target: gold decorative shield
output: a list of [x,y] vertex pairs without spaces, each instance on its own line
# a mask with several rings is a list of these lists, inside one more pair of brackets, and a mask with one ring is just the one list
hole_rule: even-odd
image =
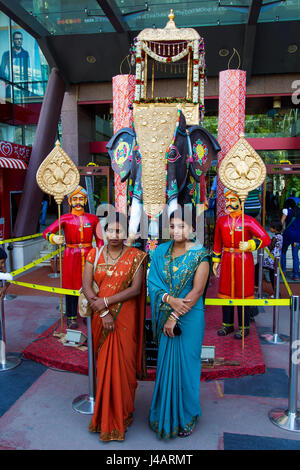
[[157,217],[163,211],[166,201],[166,165],[165,160],[166,156],[166,152],[172,141],[175,133],[177,118],[177,107],[167,105],[157,107],[154,103],[149,104],[134,104],[134,122],[136,134],[142,161],[142,177],[143,201],[146,213],[151,217]]
[[65,196],[73,191],[79,185],[80,177],[79,171],[73,162],[62,148],[58,140],[54,148],[45,159],[40,166],[37,172],[36,177],[37,182],[42,191],[53,196],[58,204],[61,204]]
[[243,134],[242,134],[237,142],[227,154],[222,161],[219,168],[219,177],[222,183],[225,187],[234,191],[238,194],[241,200],[245,201],[249,192],[257,188],[262,185],[266,177],[266,168],[264,163],[259,155],[247,141]]

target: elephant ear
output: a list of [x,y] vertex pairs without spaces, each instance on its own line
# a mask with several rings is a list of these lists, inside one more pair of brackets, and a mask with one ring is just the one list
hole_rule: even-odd
[[216,157],[221,148],[218,142],[213,135],[208,132],[207,130],[200,126],[193,126],[188,129],[189,154],[190,156],[190,171],[192,175],[197,182],[200,182],[200,178],[201,174],[206,172],[209,168]]
[[108,153],[110,157],[113,171],[121,177],[121,181],[123,182],[127,179],[129,175],[131,170],[133,151],[134,150],[135,136],[134,130],[130,128],[122,128],[110,139],[106,146]]

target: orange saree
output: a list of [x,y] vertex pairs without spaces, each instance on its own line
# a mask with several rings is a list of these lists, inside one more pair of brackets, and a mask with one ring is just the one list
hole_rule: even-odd
[[[110,306],[109,310],[115,318],[115,327],[114,331],[105,330],[102,326],[102,320],[98,313],[94,313],[92,319],[93,346],[96,360],[97,378],[97,386],[94,413],[89,426],[90,432],[99,432],[101,441],[124,440],[125,432],[132,421],[134,406],[135,391],[137,386],[137,378],[145,377],[144,340],[145,293],[145,282],[143,282],[141,293],[138,297]],[[145,274],[145,262],[146,254],[136,248],[130,247],[123,254],[116,265],[108,271],[105,262],[104,256],[102,252],[97,263],[94,279],[99,288],[98,297],[109,297],[124,290],[130,286],[140,266],[143,265]],[[94,264],[96,252],[95,248],[88,254],[87,261]]]

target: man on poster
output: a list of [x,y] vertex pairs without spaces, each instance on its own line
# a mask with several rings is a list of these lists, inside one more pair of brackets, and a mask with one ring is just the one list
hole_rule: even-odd
[[[213,271],[216,276],[221,263],[220,278],[218,296],[222,298],[227,298],[231,299],[238,298],[254,298],[254,290],[255,286],[254,277],[254,264],[252,252],[270,244],[270,237],[257,221],[252,216],[244,215],[244,240],[243,242],[242,207],[241,201],[236,193],[228,189],[224,189],[225,203],[227,215],[221,216],[216,223],[215,232],[213,258]],[[234,331],[234,306],[222,306],[223,318],[222,328],[218,330],[218,336],[226,336]],[[245,306],[244,332],[244,336],[249,335],[250,315],[250,307]],[[242,307],[238,306],[238,330],[234,336],[237,339],[242,339]],[[244,261],[244,296],[243,293],[243,287],[242,264]]]
[[[68,202],[71,209],[70,213],[61,215],[61,227],[64,232],[64,236],[55,234],[59,231],[59,220],[57,220],[48,227],[43,233],[44,238],[54,245],[61,245],[65,242],[66,245],[63,257],[62,276],[62,287],[68,289],[79,290],[82,286],[82,279],[86,258],[92,246],[93,237],[95,236],[97,246],[99,247],[103,245],[102,235],[99,231],[100,224],[97,216],[84,211],[84,207],[87,202],[87,193],[85,189],[79,186],[68,196]],[[74,329],[78,328],[77,321],[78,296],[66,295],[66,308],[67,324],[68,328]],[[98,229],[96,229],[99,223]]]
[[[22,47],[23,41],[23,35],[21,31],[14,31],[12,38],[13,43],[12,46],[12,57],[11,57],[13,69],[13,82],[23,82],[22,87],[28,90],[29,73],[30,65],[30,59],[28,51]],[[0,71],[0,78],[5,80],[12,81],[10,70],[10,54],[8,50],[3,53],[1,62]],[[10,86],[8,86],[6,95],[10,98]]]

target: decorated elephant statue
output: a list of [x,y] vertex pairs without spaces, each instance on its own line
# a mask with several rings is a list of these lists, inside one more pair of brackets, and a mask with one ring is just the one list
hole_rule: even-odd
[[[170,111],[154,109],[150,115],[142,114],[135,117],[133,127],[120,129],[110,140],[106,146],[111,160],[112,168],[121,178],[122,183],[129,179],[129,189],[131,200],[131,212],[129,226],[129,238],[133,239],[138,230],[143,208],[154,224],[148,229],[151,237],[157,236],[157,219],[167,203],[169,214],[176,209],[178,204],[182,205],[191,202],[190,192],[188,188],[191,176],[199,184],[201,175],[207,171],[220,150],[217,140],[203,127],[196,125],[187,128],[185,116],[180,110]],[[173,132],[170,128],[174,123],[174,116],[176,121]],[[167,148],[166,142],[171,142]],[[139,127],[135,121],[139,121]]]

